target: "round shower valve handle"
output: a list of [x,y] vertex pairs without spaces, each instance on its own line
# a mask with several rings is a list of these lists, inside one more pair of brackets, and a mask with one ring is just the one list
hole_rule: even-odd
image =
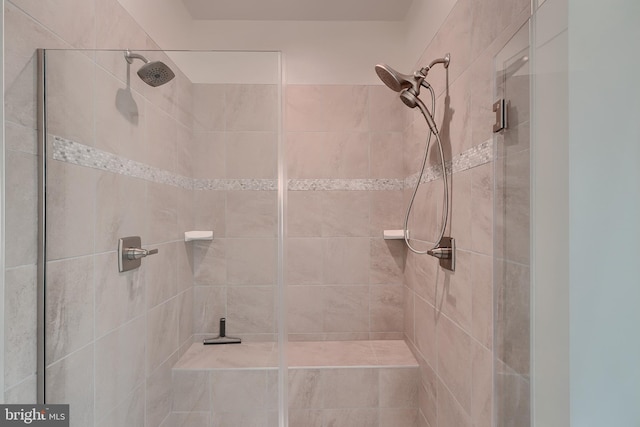
[[150,255],[157,254],[159,249],[148,250],[139,248],[125,248],[124,253],[127,259],[131,260],[135,260],[143,258]]

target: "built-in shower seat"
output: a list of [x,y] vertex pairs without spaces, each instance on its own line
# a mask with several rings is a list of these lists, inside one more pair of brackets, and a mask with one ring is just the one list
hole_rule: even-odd
[[[328,425],[356,427],[413,427],[417,425],[417,396],[419,373],[418,363],[404,341],[387,340],[383,341],[356,341],[288,342],[286,355],[288,369],[289,427],[310,427]],[[173,367],[173,411],[167,425],[178,426],[278,426],[278,343],[256,343],[205,346],[195,342]]]

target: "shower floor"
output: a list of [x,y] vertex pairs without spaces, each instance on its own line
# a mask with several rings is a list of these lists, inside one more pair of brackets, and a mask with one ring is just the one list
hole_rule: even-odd
[[[404,341],[347,341],[291,342],[287,344],[289,396],[289,427],[339,426],[360,427],[417,427],[417,411],[419,365]],[[249,343],[226,345],[203,345],[199,342],[193,344],[173,367],[173,411],[162,427],[177,426],[255,426],[278,427],[278,343]]]

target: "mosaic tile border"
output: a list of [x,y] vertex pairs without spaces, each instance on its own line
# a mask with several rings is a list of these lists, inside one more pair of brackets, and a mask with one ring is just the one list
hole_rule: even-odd
[[[53,159],[81,166],[88,167],[186,189],[217,191],[277,191],[277,180],[273,179],[194,179],[122,157],[54,135],[50,135],[53,141]],[[398,190],[415,187],[418,177],[418,172],[404,179],[288,179],[288,191],[372,191]],[[494,155],[494,147],[493,140],[488,140],[454,157],[446,166],[448,173],[456,173],[482,165],[491,161]],[[426,170],[421,183],[431,182],[442,176],[442,167],[433,166]]]

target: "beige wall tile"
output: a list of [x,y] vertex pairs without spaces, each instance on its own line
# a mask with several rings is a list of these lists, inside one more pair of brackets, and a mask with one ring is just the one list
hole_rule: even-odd
[[[95,115],[94,82],[96,70],[95,64],[85,52],[73,51],[48,51],[46,55],[46,83],[47,133],[63,137],[90,146],[94,145],[94,121]],[[45,8],[51,8],[55,2],[45,2]],[[70,3],[68,0],[63,3]]]
[[438,376],[462,407],[466,413],[470,413],[471,403],[471,382],[469,381],[472,372],[471,337],[443,315],[438,320],[437,331]]
[[277,199],[275,191],[230,191],[227,193],[226,216],[226,233],[227,237],[275,237],[277,228]]
[[370,129],[374,131],[402,131],[405,124],[405,107],[402,103],[397,94],[384,86],[369,86],[369,121]]
[[98,338],[121,326],[144,313],[145,305],[145,287],[147,270],[142,268],[123,273],[118,273],[117,266],[117,256],[116,252],[94,256],[95,282],[95,296],[96,300],[95,311],[95,333]]
[[[37,361],[37,312],[32,308],[37,306],[36,265],[9,269],[4,273],[5,289],[5,308],[4,315],[5,329],[4,364],[10,369],[5,369],[3,375],[6,390],[15,386],[33,374]],[[35,402],[35,393],[32,400],[26,400],[23,402]],[[15,395],[23,395],[16,390]]]
[[90,343],[94,338],[93,324],[94,320],[94,288],[93,284],[94,274],[92,256],[55,262],[48,262],[46,268],[46,324],[45,329],[51,338],[46,340],[46,352],[47,364],[52,363]]
[[198,412],[210,411],[211,407],[211,402],[210,393],[211,387],[209,379],[210,373],[204,370],[200,371],[178,370],[174,370],[173,375],[172,384],[174,396],[173,403],[173,411],[181,412],[200,411]]
[[369,126],[369,92],[367,86],[345,85],[328,85],[322,87],[322,102],[326,110],[327,118],[327,130],[332,131],[347,131],[368,130]]
[[493,220],[494,222],[493,171],[494,163],[489,163],[473,169],[471,173],[472,186],[471,197],[473,209],[471,219],[471,230],[472,250],[488,255],[493,254]]
[[379,427],[395,427],[399,426],[408,427],[418,427],[418,410],[415,408],[380,408],[380,422]]
[[191,243],[193,246],[193,264],[194,286],[215,286],[226,285],[227,281],[227,251],[226,247],[227,239],[215,239],[212,241],[200,241]]
[[474,425],[481,427],[492,427],[493,383],[493,361],[491,351],[476,342],[472,342],[472,400],[471,413]]
[[5,120],[36,130],[37,113],[36,104],[36,77],[37,73],[35,52],[36,48],[61,48],[68,47],[65,43],[48,30],[10,3],[5,2],[5,25],[4,29],[6,37],[4,41],[5,69]]
[[177,280],[177,247],[178,243],[169,243],[165,244],[157,245],[158,253],[143,260],[145,272],[146,286],[146,304],[149,309],[172,298],[178,293]]
[[370,210],[370,235],[373,237],[381,237],[384,230],[402,229],[404,225],[404,215],[406,206],[403,200],[403,190],[384,190],[382,191],[371,191],[370,194],[371,205]]
[[100,419],[108,414],[114,406],[125,400],[130,392],[145,379],[145,341],[140,337],[144,337],[145,321],[144,317],[140,316],[131,323],[114,331],[95,342],[95,413],[96,419]]
[[225,131],[225,89],[224,85],[202,84],[193,84],[193,105],[194,129],[200,131]]
[[95,236],[96,240],[95,251],[100,252],[117,250],[118,239],[127,236],[141,236],[143,244],[151,243],[148,237],[147,224],[151,222],[148,217],[149,213],[146,201],[146,183],[141,180],[105,172],[100,172],[96,184],[96,213]]
[[323,214],[322,209],[323,197],[321,192],[311,191],[289,191],[287,194],[287,227],[288,237],[316,237],[321,236],[322,230]]
[[335,369],[328,369],[323,372],[323,389],[324,407],[327,409],[350,408],[377,408],[379,404],[379,397],[378,393],[379,387],[378,369],[357,368],[353,369],[347,368],[337,368]]
[[470,417],[460,405],[442,382],[438,381],[437,415],[437,426],[447,426],[472,427],[472,421]]
[[472,254],[457,248],[456,253],[456,272],[451,272],[439,270],[438,285],[436,297],[436,305],[439,310],[460,326],[465,332],[470,333],[472,322],[472,294],[473,290],[472,261]]
[[174,298],[152,309],[147,312],[147,333],[146,331],[147,359],[146,366],[148,374],[152,372],[164,362],[178,347],[178,311],[177,300]]
[[225,129],[228,131],[276,131],[278,127],[277,85],[263,85],[245,84],[239,85],[231,84],[225,86],[225,99],[226,103],[225,114]]
[[287,132],[310,131],[326,131],[328,126],[328,119],[325,106],[322,101],[323,91],[322,87],[317,85],[287,85],[285,88],[285,128]]
[[[95,79],[95,99],[104,101],[96,102],[95,109],[95,124],[96,148],[140,162],[146,162],[146,157],[148,145],[144,137],[147,104],[141,95],[127,87],[126,83],[118,80],[109,73],[96,66]],[[115,103],[116,109],[112,108]]]
[[370,284],[402,284],[405,260],[406,247],[402,241],[392,240],[385,240],[379,238],[375,239],[371,239],[371,261]]
[[194,289],[193,328],[195,333],[207,333],[215,335],[219,334],[219,318],[226,317],[227,291],[226,287],[218,287],[208,286],[204,287],[196,286]]
[[182,240],[184,237],[183,231],[178,232],[178,188],[171,186],[149,182],[147,185],[147,212],[143,219],[148,225],[147,231],[148,235],[143,241],[143,245],[156,244],[175,240],[178,238]]
[[[96,427],[105,427],[119,425],[144,425],[145,419],[145,392],[143,386],[139,386],[134,391],[130,393],[124,401],[118,405],[108,414],[99,420],[96,420]],[[153,422],[151,416],[149,422]]]
[[369,235],[370,201],[369,192],[361,191],[324,191],[322,195],[322,237],[337,237],[341,236],[364,237]]
[[6,251],[5,267],[12,267],[29,264],[35,264],[37,256],[37,241],[37,188],[36,157],[29,154],[7,151],[6,156],[6,169],[5,198],[7,202],[5,210],[5,242],[12,250]]
[[228,335],[233,336],[243,336],[243,334],[267,334],[275,332],[274,291],[273,287],[267,286],[254,287],[252,286],[242,286],[240,287],[229,287],[227,293],[227,327]]
[[210,390],[211,402],[211,408],[215,414],[221,413],[227,411],[236,411],[238,412],[245,411],[247,407],[253,410],[265,409],[267,398],[266,394],[267,386],[267,370],[258,369],[256,370],[226,370],[211,371],[210,376],[211,392]]
[[225,136],[224,132],[204,132],[194,131],[193,154],[193,162],[192,167],[193,173],[193,177],[197,179],[214,179],[225,178],[226,174],[226,157]]
[[225,132],[226,154],[226,178],[251,179],[277,179],[277,144],[278,140],[276,132]]
[[388,368],[379,370],[379,383],[380,399],[379,403],[381,408],[408,408],[413,409],[417,408],[418,388],[419,379],[416,375],[416,368],[407,369]]
[[353,409],[332,409],[324,411],[325,423],[326,425],[334,427],[377,427],[379,419],[378,409],[374,408],[357,408]]
[[326,284],[363,284],[368,283],[369,279],[370,253],[370,239],[366,238],[329,238],[324,241],[323,259],[324,271],[324,280]]
[[322,262],[323,246],[323,239],[317,238],[287,238],[286,279],[286,283],[294,285],[315,285],[323,283],[323,266]]
[[35,130],[18,124],[5,121],[5,149],[8,151],[17,151],[30,154],[37,154],[37,133]]
[[403,136],[401,132],[371,132],[370,155],[370,178],[404,178],[404,163],[402,145],[402,140]]
[[424,358],[427,363],[433,367],[437,367],[437,356],[436,331],[436,321],[440,319],[432,306],[421,298],[415,297],[415,338],[416,346]]
[[369,133],[356,131],[344,132],[291,132],[286,134],[287,165],[288,177],[304,179],[319,178],[366,178],[369,174]]
[[202,191],[196,190],[193,197],[194,227],[195,230],[213,230],[215,239],[226,236],[226,191]]
[[277,241],[271,238],[261,239],[246,239],[226,239],[227,259],[227,284],[232,285],[271,285],[276,283],[277,251]]
[[157,368],[154,372],[147,376],[143,398],[143,407],[142,416],[144,417],[146,411],[146,419],[147,425],[158,425],[167,417],[170,412],[174,394],[172,387],[172,368],[178,359],[176,353]]
[[323,325],[324,307],[323,303],[324,291],[323,287],[317,286],[289,286],[287,289],[287,306],[288,330],[290,334],[311,333],[323,332]]
[[[99,375],[102,371],[100,367],[96,372],[96,376],[94,381],[94,346],[86,346],[81,350],[72,354],[68,357],[48,367],[46,371],[47,391],[46,401],[50,404],[68,404],[74,408],[73,419],[70,425],[74,427],[89,426],[94,426],[94,414],[98,416],[103,407],[98,405],[102,403],[105,396],[101,393],[95,395],[96,408],[94,413],[94,385],[102,391],[102,386],[109,387],[114,386],[111,381],[99,385],[98,381],[105,378]],[[121,374],[114,366],[114,370],[119,378]],[[96,357],[101,349],[96,348]],[[97,357],[96,362],[104,360]],[[109,373],[115,378],[114,372]]]
[[76,256],[87,255],[93,252],[94,248],[95,204],[95,198],[97,171],[92,169],[61,162],[50,160],[47,164],[47,228],[47,260],[52,260]]
[[318,369],[289,369],[288,373],[289,395],[289,409],[291,415],[292,409],[320,409],[324,408],[324,399],[322,378],[323,376],[323,371]]
[[374,332],[403,332],[404,321],[403,308],[403,289],[402,285],[382,285],[380,286],[370,286],[370,330]]
[[493,260],[491,257],[473,254],[471,259],[473,275],[472,282],[472,327],[471,329],[473,337],[488,348],[492,348],[493,335]]
[[145,131],[147,154],[147,163],[152,166],[172,172],[177,172],[177,155],[178,125],[175,119],[159,108],[147,101],[145,109],[146,114],[145,119]]
[[369,315],[370,306],[369,299],[369,286],[322,286],[323,291],[322,302],[324,309],[323,328],[324,332],[364,332],[369,331],[370,320]]
[[289,411],[289,427],[323,427],[323,410],[292,409],[291,409]]

